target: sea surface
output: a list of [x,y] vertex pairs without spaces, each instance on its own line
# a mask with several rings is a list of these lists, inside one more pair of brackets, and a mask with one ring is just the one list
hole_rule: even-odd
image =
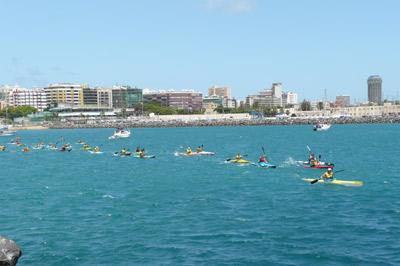
[[[33,150],[29,153],[21,153],[21,147],[7,144],[8,152],[0,152],[0,234],[14,240],[21,246],[23,253],[18,265],[400,265],[400,125],[333,125],[328,132],[313,132],[310,126],[284,126],[133,129],[131,139],[107,140],[113,129],[22,131],[17,133],[29,147],[38,142],[69,142],[74,146],[71,152]],[[364,181],[363,187],[348,187],[319,184],[312,185],[301,180],[305,177],[319,177],[322,171],[313,169],[305,169],[295,161],[308,159],[307,145],[324,160],[335,163],[335,170],[346,170],[335,175],[339,179]],[[264,169],[253,166],[238,166],[224,161],[240,152],[254,162],[262,152],[263,146],[271,163],[278,165],[277,169]],[[143,160],[131,157],[114,157],[112,153],[124,147],[134,150],[136,146],[145,147],[148,153],[156,155],[156,159]],[[215,156],[189,158],[176,156],[175,152],[204,144],[204,150],[217,152]],[[76,143],[80,138],[92,145],[99,145],[105,153],[95,155],[84,151]],[[0,144],[9,143],[10,137],[0,137]]]

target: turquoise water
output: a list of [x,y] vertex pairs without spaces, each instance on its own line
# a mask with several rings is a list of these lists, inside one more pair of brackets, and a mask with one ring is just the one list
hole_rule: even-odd
[[[80,145],[74,144],[71,153],[42,150],[22,153],[19,148],[8,144],[9,152],[0,153],[0,173],[1,191],[0,234],[15,240],[24,250],[19,265],[252,265],[400,265],[400,195],[399,191],[400,125],[334,125],[328,132],[313,132],[309,126],[233,127],[152,129],[134,129],[132,139],[109,141],[113,129],[57,130],[20,132],[23,142],[31,145],[41,140],[54,143],[62,136],[71,143],[83,138],[93,145],[101,145],[105,154],[93,155],[78,149]],[[334,162],[337,170],[346,169],[337,175],[338,179],[365,181],[364,187],[349,187],[304,183],[302,177],[319,177],[320,170],[305,169],[295,164],[295,160],[305,160],[307,155],[306,144],[322,155],[324,160]],[[224,163],[225,159],[233,156],[239,151],[255,161],[261,151],[263,145],[271,162],[278,165],[277,169],[263,169],[252,166],[240,166]],[[157,159],[147,160],[113,157],[111,153],[125,146],[133,149],[137,145],[143,145],[148,152],[156,155]],[[216,151],[216,156],[192,158],[174,156],[174,152],[190,145],[194,148],[203,143],[207,151]],[[6,143],[10,139],[2,137],[0,143]]]

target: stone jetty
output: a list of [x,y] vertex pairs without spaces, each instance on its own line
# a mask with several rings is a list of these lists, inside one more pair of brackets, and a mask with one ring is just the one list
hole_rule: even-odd
[[352,118],[348,117],[334,118],[286,118],[282,119],[274,118],[248,119],[208,119],[186,120],[164,120],[140,118],[116,119],[86,119],[82,118],[76,119],[68,119],[61,121],[53,121],[48,123],[47,126],[54,129],[79,128],[114,128],[121,126],[128,128],[137,128],[190,127],[230,126],[261,126],[284,125],[313,125],[318,123],[333,124],[367,124],[390,123],[400,123],[400,116],[375,116],[373,117],[362,117]]

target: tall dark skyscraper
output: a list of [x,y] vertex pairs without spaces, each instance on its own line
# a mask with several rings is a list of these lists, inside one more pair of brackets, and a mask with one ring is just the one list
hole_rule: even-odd
[[382,78],[378,75],[373,75],[369,77],[367,82],[368,84],[368,101],[371,102],[380,104],[382,101]]

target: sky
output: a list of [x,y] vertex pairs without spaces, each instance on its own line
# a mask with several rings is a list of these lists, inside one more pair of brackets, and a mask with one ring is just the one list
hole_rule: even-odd
[[206,93],[208,87],[215,85],[231,87],[233,95],[238,99],[243,99],[248,95],[270,87],[273,82],[282,82],[284,90],[297,92],[300,99],[322,99],[326,88],[328,98],[333,100],[336,95],[350,95],[353,101],[367,101],[367,77],[378,73],[383,79],[383,96],[389,99],[399,99],[400,85],[400,15],[400,0],[274,0],[110,0],[71,0],[65,1],[43,0],[0,0],[0,84],[16,84],[26,87],[38,87],[57,82],[85,83],[91,86],[109,86],[121,84],[154,89],[193,89]]

